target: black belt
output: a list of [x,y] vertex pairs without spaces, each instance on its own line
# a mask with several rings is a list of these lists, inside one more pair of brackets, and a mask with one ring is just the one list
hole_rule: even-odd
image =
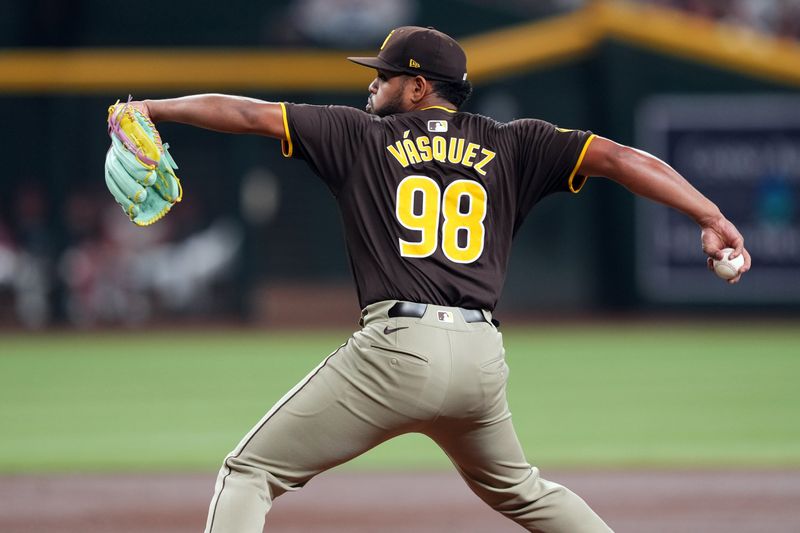
[[[423,317],[427,308],[427,304],[399,301],[389,309],[388,314],[389,318],[404,317],[419,318]],[[488,322],[487,321],[482,311],[473,309],[458,308],[462,315],[466,323]]]

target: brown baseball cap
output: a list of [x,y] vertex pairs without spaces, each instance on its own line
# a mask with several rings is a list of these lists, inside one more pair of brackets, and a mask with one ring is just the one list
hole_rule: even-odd
[[414,76],[419,75],[432,80],[449,81],[463,81],[467,79],[466,54],[459,44],[451,37],[431,27],[404,26],[392,30],[383,42],[377,57],[347,57],[348,60],[361,65],[392,72],[400,72]]

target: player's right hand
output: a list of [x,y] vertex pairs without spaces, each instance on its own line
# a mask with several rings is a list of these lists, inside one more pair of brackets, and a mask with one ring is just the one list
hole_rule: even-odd
[[723,216],[720,216],[701,222],[701,240],[704,253],[708,256],[707,263],[708,269],[714,272],[713,259],[721,260],[723,256],[722,249],[727,248],[734,248],[729,258],[734,258],[743,255],[745,260],[737,275],[726,282],[733,284],[737,283],[741,278],[751,267],[751,256],[744,246],[744,238],[735,226]]

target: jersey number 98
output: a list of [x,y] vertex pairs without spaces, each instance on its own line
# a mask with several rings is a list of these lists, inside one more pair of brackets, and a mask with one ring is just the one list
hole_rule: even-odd
[[[440,232],[442,239],[442,251],[449,260],[458,263],[472,263],[480,257],[484,249],[485,233],[484,221],[487,210],[487,192],[480,183],[468,180],[456,180],[446,187],[443,194],[437,183],[427,176],[413,175],[403,179],[397,187],[395,214],[398,220],[404,227],[421,233],[418,241],[399,240],[401,257],[422,258],[432,255],[438,247]],[[443,219],[440,231],[440,213]],[[415,210],[415,198],[419,200]],[[459,235],[463,237],[459,243]]]

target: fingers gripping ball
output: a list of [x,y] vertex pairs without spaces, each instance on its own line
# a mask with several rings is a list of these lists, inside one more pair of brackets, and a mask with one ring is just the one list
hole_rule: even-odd
[[731,279],[737,276],[740,268],[744,265],[745,260],[742,254],[733,259],[729,258],[730,254],[735,250],[731,248],[726,248],[722,250],[723,255],[723,259],[719,260],[715,259],[713,261],[714,272],[721,278],[727,280]]
[[112,142],[105,159],[105,179],[108,189],[132,221],[139,226],[147,226],[161,219],[175,203],[181,201],[182,195],[181,183],[175,174],[177,166],[168,151],[168,145],[162,142],[160,135],[148,117],[128,103],[124,104],[116,103],[109,108],[108,121],[108,131]]

